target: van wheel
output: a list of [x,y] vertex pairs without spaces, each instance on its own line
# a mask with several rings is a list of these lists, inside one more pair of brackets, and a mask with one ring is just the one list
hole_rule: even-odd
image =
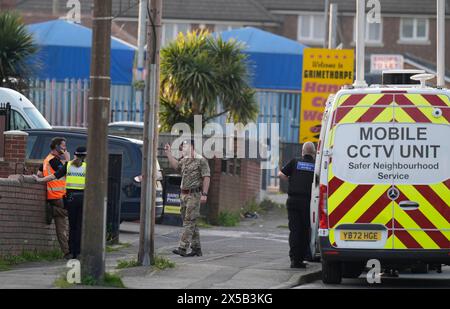
[[340,262],[336,262],[326,261],[322,259],[322,279],[323,283],[328,284],[340,284],[342,280],[342,265]]
[[344,263],[343,266],[343,278],[358,278],[361,274],[364,268],[365,267],[358,263]]
[[416,264],[411,267],[411,272],[414,274],[424,274],[428,273],[428,264],[424,264],[420,263],[422,264]]

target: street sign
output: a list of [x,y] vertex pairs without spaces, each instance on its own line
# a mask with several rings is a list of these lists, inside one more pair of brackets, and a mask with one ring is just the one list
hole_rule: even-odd
[[300,131],[299,142],[303,143],[308,141],[317,142],[320,134],[320,129],[322,117],[327,99],[330,94],[335,93],[344,85],[353,83],[354,67],[354,50],[339,50],[315,48],[304,49],[303,62],[302,90],[300,124]]
[[384,70],[398,70],[403,69],[404,65],[404,59],[402,55],[390,54],[372,54],[371,57],[371,67],[370,72],[373,73],[380,73]]

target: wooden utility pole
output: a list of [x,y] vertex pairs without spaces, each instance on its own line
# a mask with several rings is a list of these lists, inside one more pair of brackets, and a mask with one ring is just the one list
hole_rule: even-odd
[[142,167],[143,180],[141,186],[140,237],[138,260],[141,265],[148,266],[154,263],[154,235],[155,213],[156,183],[156,163],[158,139],[158,122],[159,100],[159,56],[161,36],[161,28],[162,0],[150,0],[151,3],[148,18],[147,55],[148,72],[146,80],[145,93],[144,124],[144,153]]
[[111,0],[94,0],[93,17],[93,33],[92,40],[90,90],[88,110],[88,131],[86,188],[84,198],[83,221],[81,257],[82,278],[90,277],[99,281],[103,280],[105,267],[105,231],[107,192],[108,153],[107,146],[107,130],[110,108],[110,58],[112,6]]

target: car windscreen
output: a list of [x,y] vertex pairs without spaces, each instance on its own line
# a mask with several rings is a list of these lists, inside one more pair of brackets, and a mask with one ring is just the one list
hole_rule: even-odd
[[40,113],[36,108],[30,107],[24,108],[25,113],[31,121],[32,123],[34,128],[45,129],[51,129],[50,125],[47,121]]

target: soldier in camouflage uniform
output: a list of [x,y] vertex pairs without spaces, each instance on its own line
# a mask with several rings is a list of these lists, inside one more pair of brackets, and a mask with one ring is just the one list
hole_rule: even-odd
[[[184,230],[179,243],[179,247],[172,251],[176,254],[183,256],[202,256],[199,229],[197,224],[197,220],[200,215],[200,204],[206,202],[210,179],[210,171],[207,160],[203,157],[195,152],[193,141],[188,141],[183,143],[182,148],[183,157],[178,162],[172,155],[170,145],[166,145],[165,150],[171,167],[178,170],[181,174],[182,178],[181,187],[181,213],[183,220],[183,224]],[[191,252],[187,253],[189,246],[191,247]]]

